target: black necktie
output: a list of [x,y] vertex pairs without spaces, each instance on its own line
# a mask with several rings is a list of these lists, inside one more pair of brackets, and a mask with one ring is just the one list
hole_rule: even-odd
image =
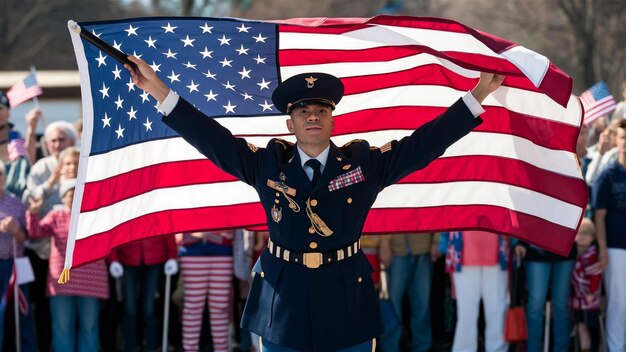
[[313,169],[313,176],[311,182],[312,186],[315,186],[321,174],[321,163],[316,159],[309,159],[309,160],[305,162],[305,164]]

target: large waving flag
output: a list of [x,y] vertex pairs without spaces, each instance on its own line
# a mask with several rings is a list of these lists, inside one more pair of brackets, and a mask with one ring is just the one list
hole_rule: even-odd
[[[378,146],[403,137],[444,110],[476,84],[480,70],[507,75],[504,85],[485,101],[484,124],[447,150],[444,156],[425,169],[382,191],[369,216],[364,230],[374,233],[467,229],[482,229],[512,235],[562,254],[569,251],[588,198],[574,150],[583,114],[578,99],[571,95],[572,80],[545,57],[513,43],[444,19],[381,16],[369,19],[298,19],[270,22],[207,18],[149,18],[101,22],[80,23],[81,27],[123,51],[145,59],[173,90],[248,142],[262,148],[274,136],[294,141],[285,128],[285,119],[272,104],[270,95],[279,82],[298,73],[317,71],[336,75],[344,82],[346,95],[335,111],[334,143],[340,145],[358,137]],[[66,268],[106,256],[112,247],[146,237],[183,231],[263,226],[267,220],[254,190],[219,169],[162,123],[154,99],[134,86],[122,64],[71,32],[81,77],[84,112],[84,132]]]

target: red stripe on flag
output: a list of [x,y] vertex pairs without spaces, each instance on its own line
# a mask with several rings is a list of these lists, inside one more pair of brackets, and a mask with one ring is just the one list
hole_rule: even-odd
[[[407,233],[398,225],[403,224],[411,224],[416,230],[412,232],[441,232],[461,228],[468,218],[475,219],[477,230],[491,229],[498,233],[517,237],[529,243],[538,245],[566,257],[572,248],[571,244],[576,234],[574,231],[552,223],[540,218],[500,207],[483,205],[472,205],[470,206],[446,206],[423,208],[415,208],[373,209],[369,212],[365,226],[364,231],[375,233]],[[548,234],[554,241],[545,241]]]
[[489,156],[474,156],[470,158],[460,157],[439,158],[427,167],[404,178],[398,183],[434,183],[464,181],[487,181],[505,184],[523,188],[547,195],[571,204],[577,204],[580,200],[580,194],[587,194],[587,184],[582,180],[577,180],[540,169],[530,164],[521,161],[505,158]]
[[162,234],[172,234],[182,232],[192,232],[210,230],[215,231],[225,229],[221,228],[225,222],[232,224],[232,228],[242,228],[251,223],[263,224],[267,220],[262,206],[258,203],[250,203],[231,206],[211,207],[163,211],[142,216],[121,224],[108,231],[77,240],[75,244],[73,259],[73,265],[82,265],[107,256],[111,249],[119,245],[155,236],[155,233]]
[[[578,135],[578,127],[549,120],[538,118],[509,111],[503,108],[491,107],[481,116],[484,122],[474,130],[476,131],[500,133],[514,135],[527,139],[535,144],[551,149],[559,150],[560,149],[575,152],[575,139]],[[401,107],[364,110],[335,117],[333,136],[392,129],[407,129],[412,130],[417,128],[441,114],[446,108],[423,106],[425,107]]]
[[[198,160],[182,161],[152,165],[121,174],[103,180],[86,183],[81,208],[81,212],[93,211],[101,207],[107,206],[119,201],[157,189],[188,185],[208,183],[227,182],[236,181],[234,177],[218,168],[208,159]],[[125,186],[133,183],[133,188]],[[157,174],[160,177],[152,177]],[[181,178],[180,175],[187,175]],[[143,180],[137,183],[136,180]]]

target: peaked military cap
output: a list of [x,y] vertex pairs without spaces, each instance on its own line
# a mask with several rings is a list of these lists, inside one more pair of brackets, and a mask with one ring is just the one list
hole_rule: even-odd
[[1,90],[0,91],[0,103],[8,108],[10,108],[10,103],[6,94]]
[[311,103],[319,103],[329,105],[333,110],[342,97],[344,92],[344,87],[341,81],[336,77],[332,75],[323,73],[304,73],[292,77],[279,84],[273,93],[272,98],[275,107],[283,113],[288,114],[297,106],[304,106]]

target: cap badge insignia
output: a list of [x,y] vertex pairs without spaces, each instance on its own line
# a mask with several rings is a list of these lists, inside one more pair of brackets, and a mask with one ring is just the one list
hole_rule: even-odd
[[305,78],[305,79],[307,83],[307,88],[313,88],[314,86],[315,81],[317,81],[317,78],[314,78],[313,76],[309,76],[311,77]]

